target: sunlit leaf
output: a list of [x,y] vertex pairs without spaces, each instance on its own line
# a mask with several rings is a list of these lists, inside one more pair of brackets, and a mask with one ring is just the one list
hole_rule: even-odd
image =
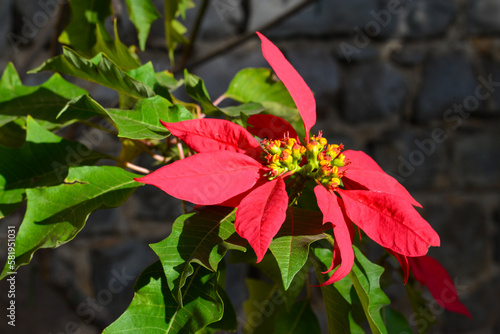
[[349,276],[351,280],[359,298],[369,324],[372,333],[388,333],[381,315],[381,308],[391,302],[380,287],[380,277],[384,270],[384,268],[375,264],[368,260],[360,250],[355,246],[353,246],[356,260],[352,270]]
[[48,60],[37,68],[31,71],[31,73],[36,73],[47,70],[59,72],[106,86],[119,92],[138,99],[150,97],[156,95],[153,89],[139,81],[133,78],[122,70],[116,65],[105,55],[101,53],[90,59],[83,58],[74,51],[65,47],[63,50],[63,54]]
[[127,7],[130,19],[136,28],[139,42],[140,49],[144,51],[151,26],[154,21],[161,17],[160,13],[157,10],[151,0],[125,0]]
[[193,0],[164,0],[164,13],[165,33],[168,51],[171,64],[175,63],[174,62],[174,51],[178,44],[183,44],[188,43],[188,39],[183,35],[187,30],[177,19],[178,16],[182,16],[184,20],[185,18],[186,10],[194,6]]
[[[344,277],[343,279],[333,284],[321,286],[321,290],[326,311],[329,333],[334,334],[352,333],[361,334],[366,333],[363,329],[362,325],[365,320],[364,314],[361,305],[356,303],[352,296],[352,292],[356,293],[349,277]],[[334,272],[330,272],[326,274],[321,273],[329,268],[332,260],[333,253],[331,244],[325,241],[317,243],[312,247],[313,261],[319,282],[324,284]],[[320,247],[321,243],[325,244]]]
[[159,121],[177,122],[192,119],[191,113],[184,108],[177,105],[173,105],[167,100],[158,95],[151,98],[140,100],[138,102],[133,110],[108,109],[107,112],[116,125],[119,132],[118,136],[133,139],[162,139],[169,135],[168,130]]
[[183,290],[184,304],[181,308],[172,296],[160,260],[144,270],[136,283],[134,298],[128,308],[117,320],[104,330],[103,334],[111,334],[129,332],[135,333],[162,334],[187,334],[196,333],[210,324],[217,322],[223,317],[224,307],[223,301],[217,290],[221,289],[217,286],[217,274],[197,265]]
[[71,19],[69,24],[59,37],[59,42],[67,45],[83,53],[88,54],[96,42],[97,39],[96,34],[97,24],[104,26],[106,18],[112,14],[111,0],[90,1],[86,0],[71,0],[69,1],[71,8]]
[[106,156],[92,151],[82,144],[65,140],[46,130],[30,117],[28,116],[26,142],[21,148],[10,148],[0,146],[0,198],[0,218],[9,214],[24,201],[26,188],[31,188],[56,185],[63,182],[70,166],[77,166],[93,164]]
[[125,46],[121,41],[118,34],[117,25],[117,21],[115,18],[114,23],[114,39],[110,39],[103,25],[97,25],[97,40],[92,49],[92,55],[96,55],[100,53],[106,54],[116,65],[125,70],[133,69],[138,67],[141,65],[138,56],[133,51]]
[[258,114],[264,111],[265,110],[264,106],[259,103],[246,103],[237,106],[233,106],[221,108],[221,111],[225,114],[231,117],[240,117],[242,112],[243,113],[249,116]]
[[[284,118],[293,125],[298,121],[301,123],[299,114],[294,102],[285,86],[279,81],[273,79],[273,74],[270,69],[260,68],[247,68],[238,72],[230,83],[225,95],[227,97],[235,100],[241,103],[259,103],[265,108],[267,113]],[[303,133],[303,129],[296,128],[299,132]]]
[[54,123],[64,123],[80,119],[86,119],[100,114],[91,111],[83,110],[76,111],[68,115],[62,117],[58,117],[59,112],[63,109],[70,100],[82,95],[87,94],[87,91],[72,84],[63,79],[59,74],[54,74],[45,82],[38,86],[27,86],[23,85],[13,64],[9,62],[0,80],[0,126],[5,124],[19,117],[25,117],[29,115],[38,120],[42,120]]
[[[83,227],[89,215],[96,210],[116,207],[122,205],[140,184],[132,180],[135,174],[127,172],[120,168],[108,166],[83,166],[69,168],[68,174],[65,178],[63,184],[51,187],[33,188],[26,190],[28,203],[25,216],[17,233],[15,242],[16,268],[29,263],[35,251],[41,248],[55,248],[73,239]],[[7,271],[15,271],[5,267],[1,277],[5,277]]]
[[171,235],[162,241],[151,246],[160,259],[168,281],[168,285],[176,301],[185,305],[182,295],[182,290],[189,276],[193,275],[194,269],[193,263],[197,263],[212,271],[216,271],[219,263],[229,249],[244,251],[246,242],[235,233],[234,226],[234,214],[233,209],[220,207],[204,207],[193,213],[183,215],[176,220],[173,226]]
[[308,259],[309,251],[309,245],[313,242],[327,237],[322,232],[329,227],[322,224],[322,216],[320,212],[300,209],[296,207],[290,207],[287,211],[286,219],[281,228],[271,243],[269,248],[273,254],[280,268],[284,288],[288,289],[292,280],[295,276],[303,267]]
[[184,72],[184,77],[186,90],[190,97],[197,101],[201,104],[202,112],[208,115],[213,115],[222,112],[218,107],[214,106],[211,100],[207,90],[203,81],[200,77],[190,73],[186,70]]

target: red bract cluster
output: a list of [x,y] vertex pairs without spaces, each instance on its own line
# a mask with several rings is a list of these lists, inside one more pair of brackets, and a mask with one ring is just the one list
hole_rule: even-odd
[[[162,124],[197,154],[161,168],[137,181],[154,185],[175,197],[200,205],[223,205],[236,207],[235,227],[238,234],[247,240],[257,255],[257,262],[262,260],[272,240],[285,220],[287,208],[300,196],[301,190],[299,186],[311,181],[316,183],[314,190],[319,208],[323,214],[323,223],[332,225],[335,240],[334,255],[329,271],[336,269],[335,273],[323,284],[330,284],[343,278],[350,272],[354,261],[352,242],[355,224],[373,240],[388,250],[404,263],[407,257],[418,257],[426,254],[430,246],[440,246],[439,236],[414,208],[419,205],[401,184],[382,170],[373,159],[362,152],[349,150],[343,151],[342,145],[329,145],[321,134],[310,137],[309,133],[316,121],[316,107],[313,94],[302,78],[273,43],[258,33],[262,43],[263,55],[290,93],[302,118],[306,136],[302,143],[293,127],[283,119],[270,115],[254,115],[249,118],[247,129],[225,120],[213,119],[201,119]],[[254,135],[263,140],[261,145]]]

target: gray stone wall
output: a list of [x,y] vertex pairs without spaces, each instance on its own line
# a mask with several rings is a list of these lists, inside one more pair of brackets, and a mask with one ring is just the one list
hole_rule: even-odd
[[[281,49],[314,91],[318,104],[318,123],[314,130],[322,129],[329,141],[343,142],[346,148],[365,150],[390,174],[402,182],[425,208],[420,212],[440,234],[442,246],[430,251],[449,271],[456,284],[462,300],[472,313],[473,320],[434,308],[440,322],[432,331],[436,333],[500,333],[500,200],[500,0],[324,0],[315,2],[283,20],[277,20],[286,12],[301,4],[301,0],[253,0],[244,5],[244,0],[212,0],[210,4],[188,64],[197,63],[188,68],[203,78],[213,99],[224,92],[235,73],[244,67],[267,66],[256,38],[249,39],[232,48],[226,47],[227,43],[240,39],[242,33],[260,30],[270,22],[279,22],[262,31]],[[21,269],[18,277],[23,288],[18,298],[26,301],[25,311],[19,311],[19,328],[31,333],[59,333],[76,324],[85,333],[94,333],[117,317],[126,307],[132,295],[133,281],[145,266],[156,259],[148,245],[169,235],[171,221],[182,212],[179,203],[152,187],[142,187],[122,208],[93,214],[83,232],[72,242],[56,250],[44,251],[36,255],[32,265]],[[0,69],[10,60],[22,71],[38,65],[54,51],[50,47],[57,16],[45,10],[49,19],[45,23],[40,12],[43,8],[38,1],[3,1],[0,5],[0,31],[3,35],[13,32],[26,38],[15,44],[9,39],[0,40]],[[141,55],[144,60],[151,59],[158,70],[170,68],[164,46],[163,27],[157,22],[148,41],[149,51]],[[115,101],[108,91],[99,87],[86,86],[98,100],[110,105]],[[127,32],[122,38],[127,43],[135,43],[133,28],[124,13],[118,25]],[[96,143],[97,149],[116,149],[118,144],[107,138]],[[111,293],[108,283],[121,276],[123,292]],[[22,75],[27,83],[38,83],[48,75]],[[397,291],[389,295],[402,310],[408,311]],[[236,284],[231,293],[240,300],[245,297],[237,294],[243,287]],[[216,57],[204,58],[210,51],[224,49]],[[19,224],[21,215],[7,219],[11,224]],[[194,20],[196,9],[188,14],[188,27]],[[136,163],[145,165],[150,162],[143,158]]]

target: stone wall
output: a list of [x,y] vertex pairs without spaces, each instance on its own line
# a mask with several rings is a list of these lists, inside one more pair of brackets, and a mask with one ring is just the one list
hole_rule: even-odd
[[[281,49],[314,91],[318,104],[318,129],[322,129],[329,141],[343,142],[346,147],[366,151],[389,173],[403,183],[424,207],[421,213],[441,235],[442,247],[431,250],[430,254],[440,260],[455,280],[462,300],[472,313],[472,320],[436,308],[440,323],[432,329],[436,333],[495,333],[500,331],[500,279],[498,267],[500,260],[500,47],[500,2],[496,0],[319,0],[262,31]],[[81,234],[71,243],[53,251],[44,251],[35,256],[33,265],[21,269],[18,277],[26,289],[19,298],[26,298],[26,313],[19,312],[20,328],[29,333],[60,333],[73,322],[86,333],[94,333],[118,316],[131,298],[134,278],[156,258],[147,245],[169,235],[171,221],[182,212],[178,203],[153,187],[141,187],[123,208],[94,213]],[[204,59],[207,54],[241,38],[243,32],[259,30],[303,2],[298,0],[224,0],[212,0],[205,17],[189,63],[198,63],[188,69],[204,78],[212,98],[222,94],[236,72],[245,67],[267,66],[256,38],[251,38],[210,58]],[[33,22],[37,31],[15,46],[9,39],[0,40],[0,68],[10,60],[23,70],[36,66],[53,52],[50,46],[57,16],[45,11],[49,20],[41,22],[42,0],[4,1],[0,5],[0,32],[28,33],[27,22]],[[151,59],[158,70],[170,68],[165,50],[162,24],[154,24],[144,59]],[[126,32],[122,38],[126,43],[135,43],[134,31],[124,12],[118,24]],[[106,89],[86,85],[98,100],[110,105],[114,102]],[[123,293],[109,293],[108,283],[116,276],[122,277]],[[116,149],[116,144],[102,139],[95,149]],[[48,76],[22,76],[26,82],[36,83]],[[192,24],[197,10],[190,10],[187,25]],[[12,223],[19,223],[20,215],[7,219]],[[238,285],[233,288],[235,297],[241,299],[235,292],[245,288]]]

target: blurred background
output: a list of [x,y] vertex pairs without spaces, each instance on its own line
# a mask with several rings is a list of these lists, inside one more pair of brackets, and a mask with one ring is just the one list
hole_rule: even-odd
[[[186,17],[187,36],[195,36],[190,47],[176,50],[176,67],[169,63],[162,22],[154,22],[145,52],[139,54],[143,62],[151,60],[156,70],[172,70],[180,77],[183,66],[203,78],[213,101],[222,94],[235,74],[244,67],[268,67],[253,31],[260,30],[280,48],[314,92],[318,106],[318,122],[314,131],[322,129],[329,142],[342,142],[346,148],[366,151],[391,175],[400,181],[424,207],[420,212],[440,234],[442,247],[429,250],[450,272],[462,301],[472,313],[472,319],[445,311],[436,304],[432,309],[439,320],[431,333],[500,333],[500,140],[500,0],[308,0],[198,0]],[[125,310],[133,296],[133,283],[142,270],[157,259],[148,244],[157,242],[169,235],[172,221],[183,212],[180,203],[153,187],[140,187],[122,208],[95,212],[90,217],[85,228],[73,241],[55,250],[39,250],[30,265],[19,269],[16,296],[18,306],[15,333],[99,333]],[[45,81],[52,73],[30,74],[25,73],[61,51],[56,39],[71,15],[66,0],[1,0],[0,8],[0,70],[13,61],[25,85],[37,85]],[[128,18],[125,5],[121,0],[112,0],[121,40],[127,45],[137,44],[135,28]],[[93,130],[80,133],[93,143],[95,150],[119,154],[121,143]],[[87,89],[103,106],[116,107],[118,96],[107,88],[68,78]],[[237,303],[245,299],[244,270],[235,270],[230,294]],[[13,331],[4,318],[7,284],[0,281],[1,333]],[[2,246],[6,238],[7,225],[20,225],[24,213],[20,210],[0,223]],[[390,298],[408,316],[412,315],[399,291],[387,291]],[[181,86],[174,94],[182,99],[188,99]],[[6,247],[0,247],[0,259],[6,259]],[[156,0],[155,4],[161,13],[164,1]],[[152,162],[144,158],[136,164],[146,166]],[[111,18],[107,27],[113,31]]]

